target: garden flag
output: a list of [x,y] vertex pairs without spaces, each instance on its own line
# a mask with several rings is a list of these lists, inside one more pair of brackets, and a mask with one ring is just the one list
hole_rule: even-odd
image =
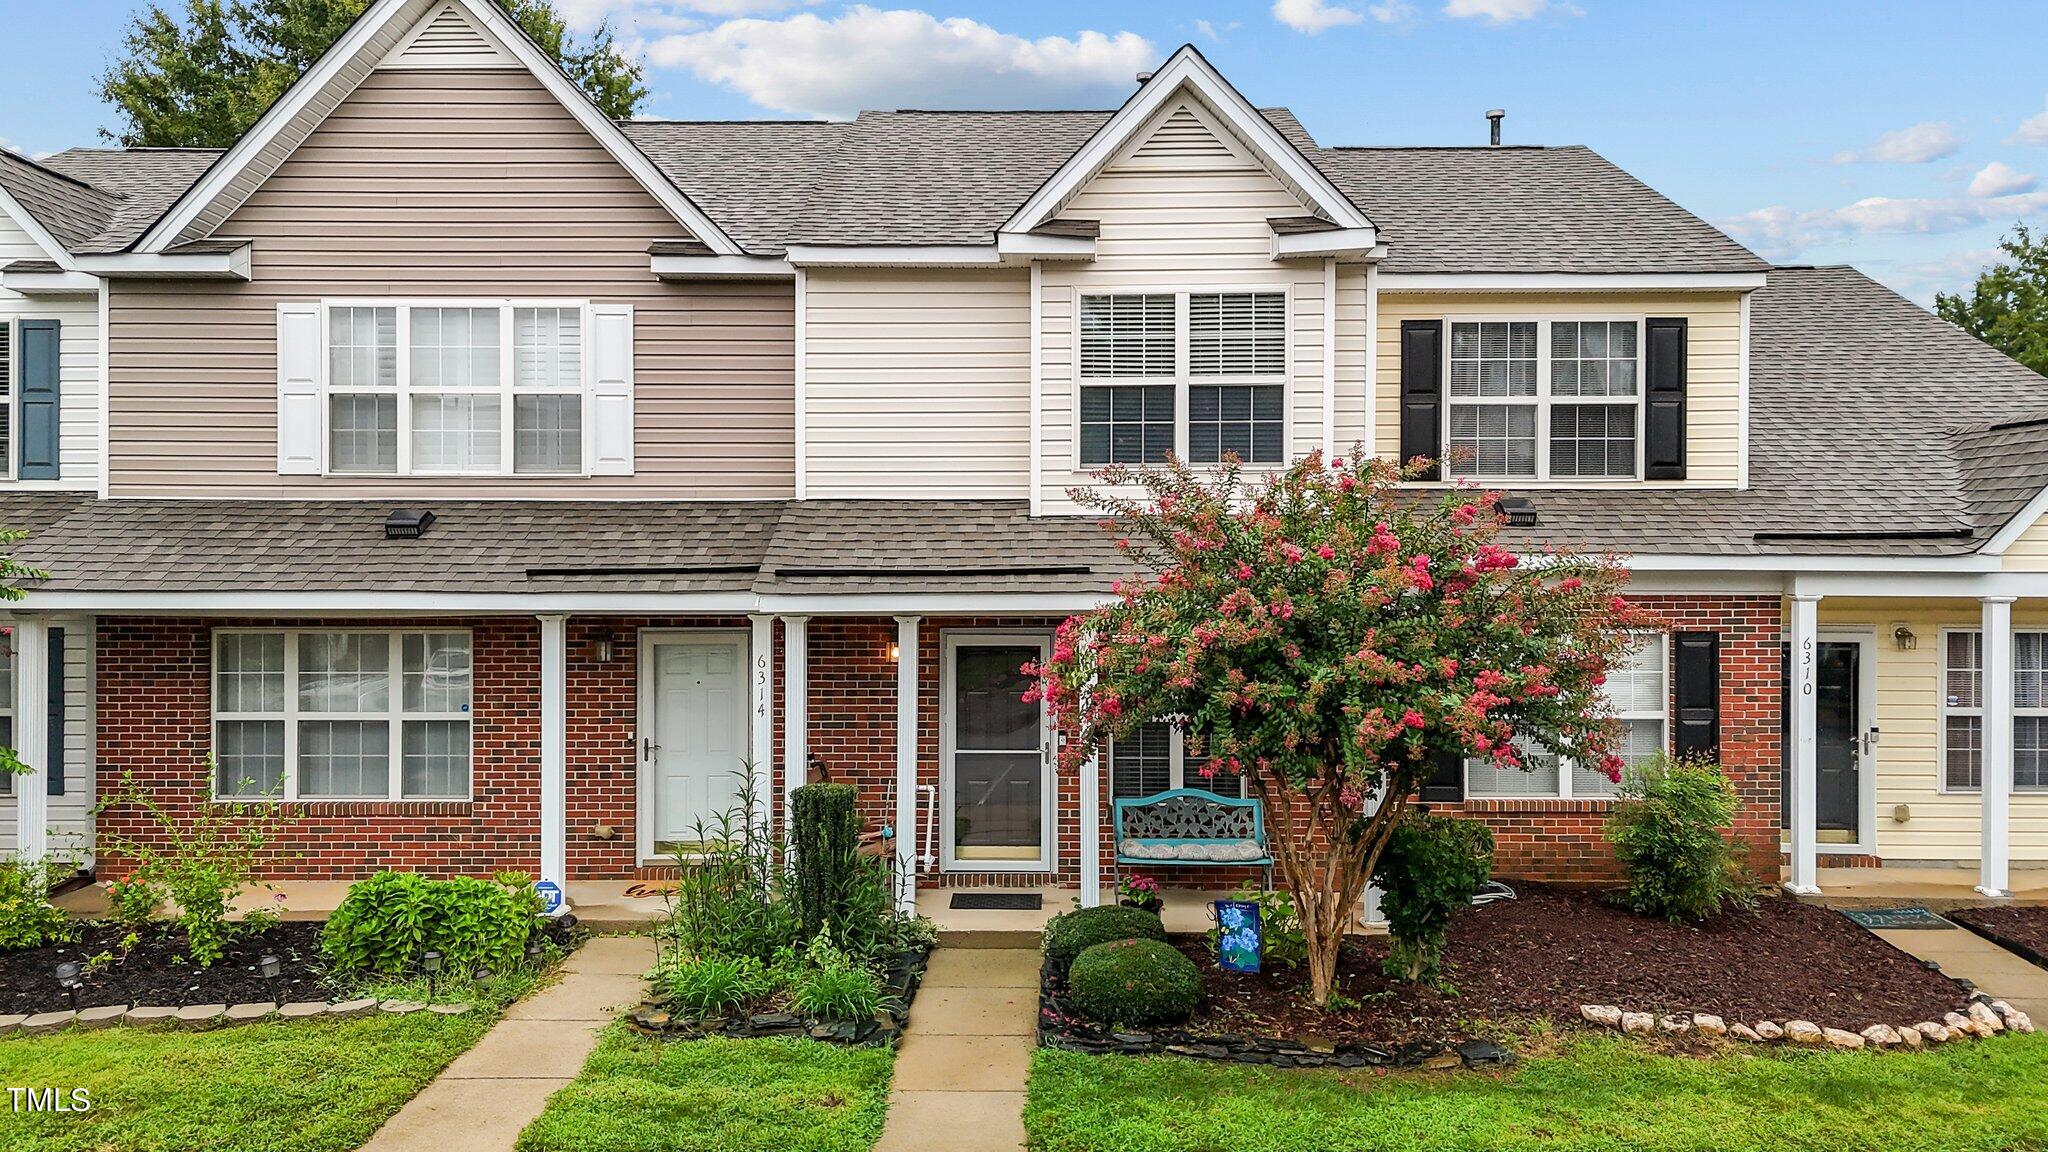
[[1261,946],[1260,911],[1258,904],[1252,901],[1222,900],[1215,903],[1218,927],[1219,965],[1223,970],[1244,973],[1260,972]]

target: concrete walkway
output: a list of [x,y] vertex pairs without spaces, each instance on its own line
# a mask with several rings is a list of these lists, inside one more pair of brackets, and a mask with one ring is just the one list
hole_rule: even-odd
[[913,1004],[910,1027],[900,1041],[885,1128],[875,1152],[1014,1152],[1024,1146],[1023,1109],[1030,1061],[1036,1042],[1039,953],[1033,949],[942,947],[932,954],[925,980]]
[[2048,1021],[2048,971],[1963,928],[1874,930],[1874,934],[1918,959],[1936,961],[1946,975],[1970,980],[1979,990],[1995,999],[2004,999],[2038,1021]]
[[364,1152],[509,1152],[523,1128],[540,1114],[547,1098],[574,1078],[597,1043],[597,1034],[619,1006],[637,1003],[644,991],[643,975],[655,961],[651,937],[595,937],[565,960],[560,980],[540,993],[513,1006],[475,1047],[455,1059],[440,1075],[390,1119],[364,1147]]

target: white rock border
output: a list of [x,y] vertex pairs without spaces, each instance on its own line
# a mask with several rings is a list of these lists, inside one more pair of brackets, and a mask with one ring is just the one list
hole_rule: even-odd
[[174,1006],[102,1006],[73,1011],[0,1015],[0,1037],[56,1034],[63,1031],[105,1028],[118,1024],[137,1028],[168,1027],[186,1030],[205,1030],[268,1020],[286,1021],[324,1018],[349,1019],[375,1014],[404,1015],[424,1011],[438,1015],[459,1015],[472,1011],[473,1005],[466,1002],[430,1004],[414,1001],[359,999],[333,1002],[289,1002],[281,1006],[268,1002]]
[[1873,1023],[1858,1032],[1820,1026],[1806,1020],[1727,1022],[1721,1017],[1700,1012],[1686,1016],[1632,1010],[1613,1005],[1583,1004],[1580,1008],[1581,1018],[1598,1027],[1644,1038],[1695,1033],[1714,1038],[1726,1037],[1752,1044],[1788,1043],[1801,1046],[1883,1050],[1889,1048],[1914,1049],[1973,1038],[1987,1038],[2002,1031],[2031,1034],[2036,1029],[2028,1014],[2006,1002],[1976,994],[1959,1011],[1946,1013],[1941,1022],[1925,1021],[1912,1024]]

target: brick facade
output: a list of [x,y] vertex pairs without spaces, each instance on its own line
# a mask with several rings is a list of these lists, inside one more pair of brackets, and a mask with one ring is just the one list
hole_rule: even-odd
[[[350,878],[390,866],[445,875],[538,867],[539,625],[530,616],[432,620],[431,627],[467,627],[474,635],[472,799],[462,802],[311,802],[272,856],[276,874],[307,878]],[[172,806],[190,806],[203,796],[210,739],[210,637],[215,626],[420,628],[422,621],[107,618],[100,621],[100,788],[111,791],[130,772]],[[744,617],[640,618],[577,617],[567,629],[567,857],[571,878],[629,877],[637,866],[639,640],[642,628],[747,628]],[[1720,632],[1721,760],[1745,800],[1735,828],[1759,874],[1772,875],[1779,854],[1779,603],[1772,597],[1740,596],[1643,597],[1674,629]],[[895,801],[896,622],[890,617],[814,617],[808,622],[808,745],[829,776],[858,786],[860,811],[872,827],[894,822]],[[1491,799],[1438,807],[1488,822],[1496,834],[1498,872],[1504,876],[1575,881],[1611,880],[1616,870],[1601,833],[1606,801]],[[1053,618],[933,618],[920,622],[918,781],[939,786],[942,639],[953,630],[1050,631]],[[1081,845],[1078,778],[1055,774],[1055,869],[1049,873],[921,873],[921,883],[1024,885],[1077,882]],[[1166,883],[1225,888],[1257,874],[1250,869],[1145,869]],[[782,637],[777,626],[773,662],[777,699],[774,759],[782,764]],[[149,833],[135,811],[114,810],[100,820],[109,832],[137,836]],[[919,852],[938,854],[926,834],[935,827],[920,797]],[[1103,875],[1108,878],[1112,829],[1104,780]],[[595,661],[593,641],[611,638],[611,659]],[[102,873],[118,877],[126,864],[109,855]]]

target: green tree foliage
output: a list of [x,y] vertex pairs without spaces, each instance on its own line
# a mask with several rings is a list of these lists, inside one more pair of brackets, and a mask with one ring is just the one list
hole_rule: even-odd
[[[99,79],[101,97],[115,108],[125,124],[101,135],[126,147],[228,147],[362,14],[370,0],[184,0],[181,13],[154,2],[132,16],[120,56]],[[619,53],[611,27],[603,23],[586,39],[573,38],[551,0],[497,0],[514,21],[612,119],[630,118],[647,97],[640,66]]]
[[2048,235],[2037,239],[2023,224],[1999,244],[2006,257],[1981,274],[1967,295],[1937,293],[1936,313],[2037,372],[2048,376]]

